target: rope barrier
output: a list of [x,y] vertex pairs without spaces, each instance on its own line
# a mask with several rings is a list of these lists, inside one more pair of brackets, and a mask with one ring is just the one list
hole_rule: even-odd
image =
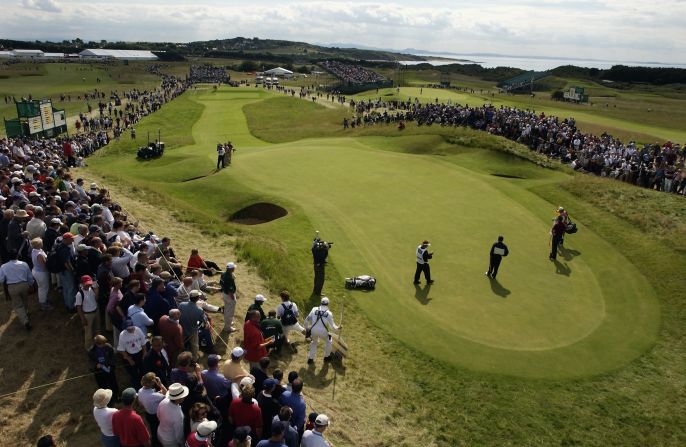
[[0,399],[17,394],[24,392],[28,392],[33,390],[55,385],[58,384],[74,380],[79,379],[90,376],[92,376],[92,373],[89,373],[81,375],[63,379],[52,382],[39,385],[31,387],[0,395]]

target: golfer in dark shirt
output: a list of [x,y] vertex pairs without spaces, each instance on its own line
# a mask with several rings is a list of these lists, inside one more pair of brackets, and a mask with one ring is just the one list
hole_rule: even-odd
[[486,272],[486,276],[495,279],[497,275],[500,264],[503,256],[508,256],[509,252],[508,248],[503,242],[504,238],[501,234],[496,241],[492,246],[490,252],[490,259],[488,271]]
[[558,248],[561,242],[566,230],[566,225],[563,216],[558,216],[551,230],[552,241],[551,246],[551,251],[549,257],[550,260],[556,260]]

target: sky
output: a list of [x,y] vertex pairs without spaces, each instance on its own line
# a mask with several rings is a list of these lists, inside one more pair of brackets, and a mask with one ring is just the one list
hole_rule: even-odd
[[371,47],[399,49],[412,48],[440,52],[467,53],[496,53],[512,55],[584,58],[671,63],[686,63],[686,0],[525,0],[521,1],[495,0],[484,2],[456,0],[452,1],[426,0],[367,1],[297,1],[253,0],[249,1],[205,0],[180,1],[176,0],[0,0],[0,37],[27,40],[63,39],[183,42],[238,37],[253,37],[292,40],[318,44],[346,43]]

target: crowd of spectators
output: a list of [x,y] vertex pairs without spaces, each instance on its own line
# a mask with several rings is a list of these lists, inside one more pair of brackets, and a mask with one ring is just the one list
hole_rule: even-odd
[[218,67],[211,64],[205,64],[201,65],[190,65],[188,80],[191,84],[200,83],[212,83],[217,84],[228,83],[230,78],[225,68],[223,67]]
[[[188,84],[170,75],[161,74],[162,81],[159,87],[151,90],[144,90],[134,89],[122,92],[114,91],[110,92],[108,101],[100,100],[94,113],[92,106],[88,103],[88,113],[79,113],[79,118],[75,123],[76,132],[91,132],[102,135],[106,135],[116,139],[127,129],[132,129],[135,124],[143,118],[160,109],[163,105],[187,90]],[[135,137],[134,130],[131,137]]]
[[348,64],[336,61],[325,61],[317,64],[335,76],[343,82],[347,84],[362,84],[379,82],[387,80],[383,76],[378,73],[372,71],[358,65]]
[[618,138],[606,133],[599,135],[581,131],[573,118],[562,119],[532,111],[503,106],[497,107],[487,104],[475,107],[464,105],[438,102],[422,103],[417,99],[404,101],[386,101],[378,100],[349,101],[350,106],[355,112],[355,116],[344,121],[344,128],[362,125],[400,123],[415,122],[419,125],[464,126],[502,136],[525,145],[537,152],[567,164],[579,171],[617,179],[636,185],[670,193],[686,194],[686,170],[683,165],[686,160],[686,147],[670,142],[639,145],[634,141],[624,142]]
[[[39,312],[51,314],[62,306],[80,322],[83,340],[81,344],[98,388],[93,397],[93,414],[104,446],[277,446],[320,446],[328,423],[327,415],[307,414],[302,381],[294,370],[284,378],[283,372],[270,366],[270,350],[280,351],[288,339],[276,310],[262,311],[263,296],[258,294],[245,319],[242,345],[229,349],[230,357],[224,362],[215,354],[213,314],[224,313],[224,333],[233,333],[233,309],[210,304],[209,297],[220,290],[224,301],[236,292],[232,262],[224,272],[193,249],[186,263],[179,261],[169,238],[159,238],[151,232],[142,232],[105,189],[81,178],[73,179],[69,167],[83,163],[86,157],[110,141],[112,126],[103,120],[121,118],[116,106],[100,107],[100,118],[82,117],[84,130],[67,138],[36,139],[6,138],[0,140],[0,255],[0,281],[19,323],[32,335],[33,327],[28,301],[37,297]],[[182,91],[184,83],[163,81],[161,88],[147,92],[132,91],[124,93],[123,118],[133,112],[135,121],[152,112]],[[218,287],[205,278],[221,273]],[[283,292],[282,303],[292,309],[287,293]],[[207,368],[199,365],[204,351]],[[296,332],[303,330],[294,315]],[[127,388],[121,391],[119,384],[125,379]],[[52,442],[48,435],[39,442]]]

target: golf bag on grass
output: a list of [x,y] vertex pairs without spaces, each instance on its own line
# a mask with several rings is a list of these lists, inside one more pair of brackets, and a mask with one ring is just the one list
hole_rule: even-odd
[[570,221],[567,225],[566,228],[566,233],[571,234],[573,234],[577,232],[578,231],[577,228],[576,224]]
[[363,275],[352,278],[345,278],[345,287],[348,289],[373,290],[375,289],[376,281],[374,277],[367,275]]

